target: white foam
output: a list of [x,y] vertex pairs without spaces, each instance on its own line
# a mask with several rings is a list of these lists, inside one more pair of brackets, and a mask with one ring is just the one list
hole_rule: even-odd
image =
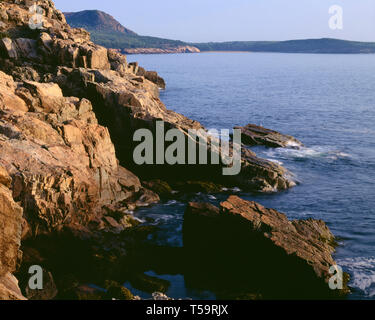
[[361,257],[357,258],[350,258],[338,260],[338,265],[342,267],[352,274],[352,278],[349,286],[353,287],[360,290],[364,292],[366,296],[371,297],[369,298],[375,297],[375,257]]
[[172,200],[170,201],[165,204],[166,206],[170,206],[178,203],[177,202],[176,200]]
[[302,146],[302,144],[292,140],[289,140],[286,145],[287,147],[292,148],[298,148]]
[[283,165],[283,162],[275,159],[269,158],[271,159],[266,159],[269,161],[275,163],[279,165]]
[[270,158],[268,160],[273,162],[280,161],[280,159],[288,159],[292,158],[297,159],[305,159],[324,158],[332,160],[336,160],[348,158],[352,158],[350,154],[334,149],[334,147],[324,147],[320,146],[306,147],[301,146],[299,149],[293,148],[278,148],[266,151],[266,155]]

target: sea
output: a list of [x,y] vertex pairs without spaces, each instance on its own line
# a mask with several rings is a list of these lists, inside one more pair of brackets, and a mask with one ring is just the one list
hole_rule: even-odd
[[[212,52],[196,54],[143,55],[128,55],[128,61],[136,61],[148,70],[155,70],[166,80],[167,88],[161,92],[161,99],[168,108],[200,122],[208,129],[231,129],[237,125],[256,124],[296,137],[305,144],[301,149],[256,147],[252,149],[258,156],[281,164],[293,174],[297,186],[284,192],[265,194],[248,193],[238,188],[233,189],[232,193],[285,213],[291,219],[304,219],[311,218],[324,220],[338,239],[340,244],[334,257],[338,264],[351,275],[350,286],[353,290],[348,299],[375,299],[375,54],[299,54],[232,52]],[[137,211],[134,215],[143,220],[152,219],[161,227],[153,240],[163,245],[182,246],[182,223],[187,201],[164,201],[155,206]],[[215,299],[215,293],[186,286],[183,275],[157,274],[151,269],[147,274],[169,280],[172,284],[166,294],[174,298]],[[193,194],[191,200],[212,202],[216,204],[225,199],[225,195],[198,194]],[[134,289],[141,297],[148,298],[147,294]]]

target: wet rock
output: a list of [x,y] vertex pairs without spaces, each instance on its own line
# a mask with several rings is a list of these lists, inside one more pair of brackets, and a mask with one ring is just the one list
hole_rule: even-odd
[[143,274],[137,274],[130,277],[130,282],[133,287],[144,292],[150,293],[157,292],[161,292],[165,293],[168,289],[170,285],[170,282],[166,280],[161,279]]
[[328,282],[332,276],[329,271],[330,267],[336,266],[331,254],[335,251],[334,237],[324,222],[320,220],[299,220],[289,221],[285,215],[274,210],[265,208],[257,203],[243,200],[235,196],[230,196],[227,201],[222,202],[218,208],[209,204],[190,203],[185,213],[183,234],[184,238],[184,248],[198,261],[203,260],[196,269],[202,268],[199,273],[209,272],[213,265],[218,266],[210,277],[223,279],[220,290],[225,291],[226,284],[235,288],[244,294],[260,294],[265,298],[316,298],[314,299],[341,297],[349,292],[345,282],[349,279],[344,276],[344,289],[334,291],[329,289]]
[[169,198],[173,197],[173,191],[170,185],[165,181],[163,181],[159,179],[154,179],[156,180],[146,181],[145,181],[142,183],[144,187],[153,191],[163,198]]
[[282,147],[280,148],[291,146],[303,146],[302,142],[291,136],[282,134],[276,131],[271,130],[263,127],[252,124],[248,124],[247,126],[241,127],[235,127],[235,129],[240,129],[242,133],[242,142],[247,145],[252,146],[259,145],[263,145],[269,147],[275,148]]
[[107,281],[106,280],[105,287],[107,291],[104,295],[104,299],[105,299],[114,300],[112,299],[121,300],[133,300],[133,294],[126,288],[120,284],[114,281]]
[[94,288],[88,285],[77,285],[79,286],[73,288],[66,292],[65,293],[61,298],[63,300],[74,300],[83,301],[90,300],[88,301],[103,300],[104,292],[96,288]]
[[152,300],[159,301],[169,301],[174,300],[163,293],[159,292],[154,292],[152,295]]
[[224,186],[207,181],[184,181],[186,182],[182,182],[174,183],[173,186],[175,189],[181,192],[186,192],[190,193],[191,192],[214,193],[218,193],[222,192]]

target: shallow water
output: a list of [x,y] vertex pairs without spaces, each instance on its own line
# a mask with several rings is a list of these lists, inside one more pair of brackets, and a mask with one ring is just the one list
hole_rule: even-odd
[[[292,172],[299,183],[296,188],[276,194],[256,195],[239,192],[241,196],[286,213],[289,218],[316,218],[325,220],[335,235],[341,239],[335,259],[352,277],[351,285],[353,289],[352,299],[375,299],[375,89],[375,55],[330,55],[251,53],[204,53],[200,54],[148,55],[129,56],[128,61],[137,61],[148,70],[157,70],[167,83],[167,89],[161,93],[161,98],[168,108],[199,121],[208,128],[229,129],[236,125],[257,124],[294,136],[303,142],[305,147],[299,150],[291,149],[270,149],[259,147],[253,149],[259,156],[281,163]],[[170,202],[136,212],[141,219],[148,215],[161,221],[162,231],[155,240],[173,245],[181,245],[181,229],[185,202]],[[192,298],[205,298],[207,294],[186,290],[180,277],[172,282],[171,294],[179,297],[190,293]],[[225,197],[219,196],[196,195],[196,199],[216,203]]]

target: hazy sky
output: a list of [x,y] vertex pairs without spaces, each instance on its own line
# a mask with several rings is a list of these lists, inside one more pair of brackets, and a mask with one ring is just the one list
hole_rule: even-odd
[[[242,40],[281,40],[328,37],[364,41],[375,41],[375,0],[158,0],[138,0],[134,1],[114,0],[55,0],[56,7],[63,11],[77,11],[89,9],[96,9],[104,11],[112,15],[125,26],[140,34],[196,42]],[[343,9],[344,30],[331,30],[328,23],[330,16],[328,11],[331,5],[340,5]]]

